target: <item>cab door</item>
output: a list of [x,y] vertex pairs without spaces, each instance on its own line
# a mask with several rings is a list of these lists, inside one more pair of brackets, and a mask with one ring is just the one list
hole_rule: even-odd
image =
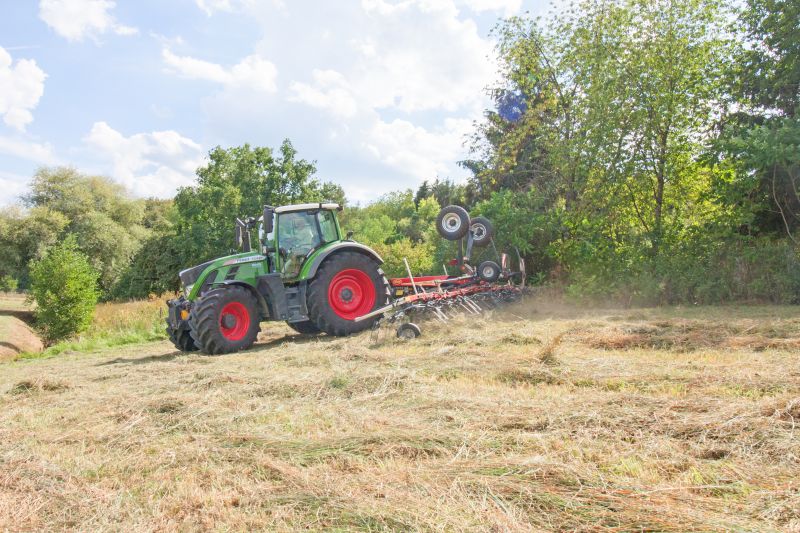
[[281,268],[281,274],[284,279],[292,279],[297,278],[305,258],[322,243],[320,231],[315,212],[299,211],[278,214],[277,229],[279,252],[282,261]]

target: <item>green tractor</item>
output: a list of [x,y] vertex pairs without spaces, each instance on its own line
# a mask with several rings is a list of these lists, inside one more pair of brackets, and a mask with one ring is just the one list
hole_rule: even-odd
[[[168,302],[167,334],[176,347],[183,351],[200,351],[210,354],[222,354],[247,349],[255,342],[262,321],[284,321],[295,331],[305,334],[325,333],[337,336],[344,336],[370,328],[377,318],[355,322],[355,318],[365,315],[388,304],[390,294],[389,284],[381,268],[382,259],[373,249],[342,236],[336,213],[342,209],[334,203],[315,203],[277,207],[265,206],[262,217],[236,221],[236,240],[243,253],[218,258],[180,272],[182,295]],[[258,228],[259,250],[251,250],[251,230]]]

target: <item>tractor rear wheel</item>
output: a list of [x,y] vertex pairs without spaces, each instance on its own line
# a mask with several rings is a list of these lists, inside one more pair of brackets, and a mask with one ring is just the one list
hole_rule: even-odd
[[248,289],[238,286],[231,286],[211,290],[198,299],[192,307],[189,319],[192,339],[198,348],[206,353],[214,355],[234,352],[250,348],[255,341],[260,328],[258,309],[256,299]]
[[389,292],[388,282],[378,264],[367,256],[353,252],[340,252],[327,259],[318,270],[316,276],[309,284],[307,294],[307,303],[310,319],[320,330],[331,335],[344,336],[369,329],[375,322],[378,317],[357,322],[354,319],[387,304]]
[[319,328],[310,320],[298,322],[287,322],[288,326],[295,331],[301,334],[310,335],[317,334],[321,332]]

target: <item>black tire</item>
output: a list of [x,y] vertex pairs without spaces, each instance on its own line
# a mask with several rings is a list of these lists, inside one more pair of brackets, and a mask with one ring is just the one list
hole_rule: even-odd
[[444,239],[454,241],[463,238],[469,230],[470,224],[469,216],[466,210],[460,206],[450,205],[441,209],[437,217],[436,224],[436,228],[438,232]]
[[168,325],[166,331],[170,340],[178,350],[185,352],[191,352],[199,350],[191,336],[190,331],[186,328],[174,329]]
[[[335,254],[325,260],[309,284],[307,294],[307,305],[310,319],[319,330],[331,335],[344,336],[370,329],[378,319],[378,317],[356,322],[352,319],[388,304],[389,284],[378,264],[373,259],[356,252],[343,251]],[[358,275],[366,291],[371,286],[374,291],[374,302],[367,307],[370,298],[362,299],[350,288],[350,301],[345,294],[348,289],[346,282],[341,280],[346,271],[360,271]],[[329,301],[329,294],[341,286],[342,301],[338,303]],[[353,305],[349,315],[343,316],[344,307]],[[359,294],[367,294],[363,291]]]
[[419,326],[413,323],[409,322],[401,325],[397,330],[396,334],[398,338],[406,340],[410,340],[421,336],[421,330]]
[[492,261],[483,261],[478,267],[477,273],[480,279],[487,282],[494,282],[498,280],[500,276],[501,272],[500,266],[496,262]]
[[492,223],[487,218],[480,216],[470,219],[470,228],[473,238],[473,242],[475,246],[484,247],[490,244],[494,235],[494,229]]
[[[190,313],[189,320],[191,336],[195,344],[201,351],[213,355],[229,353],[248,349],[253,345],[260,330],[260,318],[256,299],[248,289],[236,285],[210,290],[195,301]],[[222,314],[226,308],[240,313],[238,318],[231,313]],[[234,320],[226,326],[222,320]]]
[[310,335],[321,333],[320,329],[310,320],[292,323],[288,322],[287,323],[288,326],[295,331],[301,334]]

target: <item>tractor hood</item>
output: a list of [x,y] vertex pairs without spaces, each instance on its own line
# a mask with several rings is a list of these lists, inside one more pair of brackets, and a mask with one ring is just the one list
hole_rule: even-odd
[[221,267],[251,262],[262,261],[266,258],[264,255],[251,252],[231,255],[218,258],[181,271],[179,275],[182,284],[187,290],[198,281],[206,270],[214,270]]

